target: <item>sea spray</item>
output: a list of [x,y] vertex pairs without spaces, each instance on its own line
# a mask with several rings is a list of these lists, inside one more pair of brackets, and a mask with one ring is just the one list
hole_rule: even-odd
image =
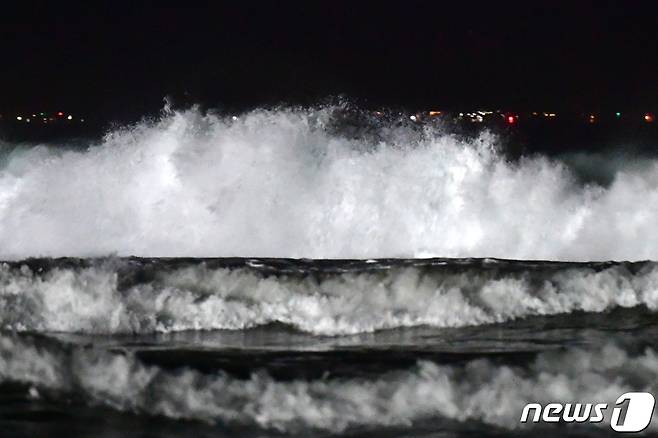
[[4,158],[0,170],[0,258],[7,260],[36,256],[213,256],[343,258],[401,257],[431,256],[569,260],[631,260],[658,259],[658,162],[650,161],[639,167],[614,169],[607,186],[583,185],[563,162],[542,156],[524,157],[512,163],[500,153],[496,137],[486,133],[474,138],[459,138],[438,127],[406,128],[385,119],[347,135],[333,122],[334,108],[257,110],[232,118],[200,113],[197,109],[163,114],[161,119],[110,132],[104,141],[79,150],[54,145],[17,149]]

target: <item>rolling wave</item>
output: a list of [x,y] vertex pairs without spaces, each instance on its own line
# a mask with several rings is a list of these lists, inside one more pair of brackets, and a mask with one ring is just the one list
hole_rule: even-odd
[[0,383],[21,382],[30,385],[30,396],[37,399],[43,393],[51,399],[74,394],[90,403],[130,412],[235,425],[255,425],[262,428],[288,432],[311,428],[338,433],[354,427],[408,426],[417,421],[430,420],[438,424],[449,420],[474,421],[509,429],[522,428],[519,419],[525,403],[567,402],[571,403],[614,402],[619,395],[629,391],[657,391],[655,376],[658,371],[658,356],[651,348],[638,355],[632,355],[612,344],[593,351],[580,348],[540,353],[528,367],[501,365],[487,359],[472,360],[463,366],[443,365],[423,360],[410,369],[385,373],[379,377],[278,381],[263,373],[256,373],[244,381],[220,372],[208,374],[188,369],[173,371],[143,364],[133,354],[110,352],[92,348],[66,347],[28,340],[13,336],[0,335]]
[[364,132],[335,129],[332,108],[309,110],[284,109],[252,111],[234,119],[192,110],[165,114],[159,121],[145,122],[109,133],[103,141],[77,149],[62,144],[15,148],[4,145],[0,167],[0,258],[5,260],[39,256],[234,256],[334,258],[405,257],[488,257],[565,260],[633,260],[658,259],[658,162],[647,159],[643,165],[612,168],[609,186],[581,185],[565,163],[536,155],[510,163],[498,151],[496,138],[486,133],[475,139],[460,139],[434,127],[406,127],[382,118]]
[[249,259],[110,259],[33,260],[0,264],[0,329],[36,332],[65,332],[99,334],[142,333],[222,329],[236,330],[274,323],[283,323],[302,331],[320,335],[354,334],[390,328],[419,326],[454,327],[495,323],[537,315],[550,315],[577,312],[601,312],[620,307],[645,306],[651,310],[658,308],[658,264],[651,262],[623,263],[568,263],[433,259],[425,260],[339,261],[308,261]]

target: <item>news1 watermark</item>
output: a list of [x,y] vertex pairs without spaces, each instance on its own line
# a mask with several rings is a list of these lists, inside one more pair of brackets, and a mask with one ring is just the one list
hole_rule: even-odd
[[655,405],[655,399],[652,394],[645,392],[627,392],[618,397],[613,407],[605,403],[550,403],[543,405],[536,403],[529,403],[523,409],[520,420],[521,423],[556,423],[560,422],[569,423],[600,423],[604,421],[608,410],[612,408],[612,414],[610,418],[610,427],[616,432],[640,432],[647,428],[651,421]]

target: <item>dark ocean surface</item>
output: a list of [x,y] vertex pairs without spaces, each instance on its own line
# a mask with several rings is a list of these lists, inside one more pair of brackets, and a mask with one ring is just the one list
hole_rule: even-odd
[[614,402],[616,397],[631,390],[656,391],[658,325],[655,316],[657,263],[612,263],[532,262],[482,259],[295,260],[291,259],[163,259],[109,258],[105,259],[33,259],[2,264],[0,363],[0,427],[11,436],[52,436],[64,433],[82,436],[360,436],[527,436],[541,432],[554,436],[600,436],[612,431],[605,425],[520,426],[522,406],[531,402]]

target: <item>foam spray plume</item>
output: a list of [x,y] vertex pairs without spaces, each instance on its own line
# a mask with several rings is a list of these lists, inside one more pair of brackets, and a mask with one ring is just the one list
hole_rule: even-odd
[[561,260],[658,259],[658,233],[655,227],[658,208],[658,163],[652,161],[641,169],[616,169],[609,186],[582,185],[564,163],[542,156],[527,157],[511,163],[500,154],[496,137],[485,133],[474,139],[461,139],[435,127],[413,129],[381,120],[369,134],[346,135],[329,128],[335,108],[255,110],[234,118],[201,113],[198,109],[169,113],[160,119],[109,132],[103,140],[80,150],[51,145],[7,149],[0,166],[0,258],[7,260],[36,256],[104,256],[109,254],[147,256],[235,256],[333,258],[416,257],[488,257]]

